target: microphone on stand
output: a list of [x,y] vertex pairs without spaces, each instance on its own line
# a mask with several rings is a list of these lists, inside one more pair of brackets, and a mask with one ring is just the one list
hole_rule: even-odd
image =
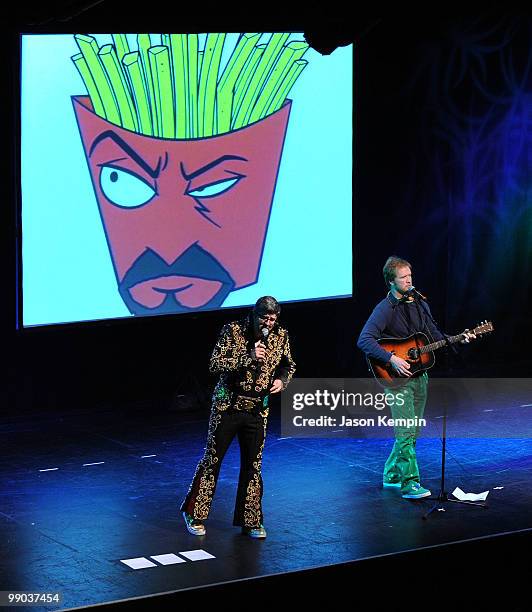
[[424,301],[428,301],[427,300],[426,296],[425,296],[414,287],[416,286],[411,286],[405,293],[406,297],[407,296],[417,297]]

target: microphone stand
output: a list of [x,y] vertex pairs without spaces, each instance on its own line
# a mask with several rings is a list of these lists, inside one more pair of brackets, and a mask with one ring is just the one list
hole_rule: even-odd
[[[445,465],[446,457],[447,405],[444,401],[444,408],[442,432],[441,474],[440,485],[440,490],[435,502],[432,506],[421,518],[426,521],[431,513],[435,511],[444,512],[446,511],[444,504],[448,502],[481,507],[488,508],[487,502],[475,502],[450,498],[445,489]],[[422,310],[430,319],[436,329],[444,339],[448,347],[452,349],[455,354],[457,353],[456,348],[450,344],[447,337],[439,327],[433,318],[429,310],[423,306],[423,308],[420,307],[419,300],[425,301],[417,292],[413,294],[420,322],[423,324]]]

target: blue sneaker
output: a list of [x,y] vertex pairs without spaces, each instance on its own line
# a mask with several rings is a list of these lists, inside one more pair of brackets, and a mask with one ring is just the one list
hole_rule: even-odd
[[260,527],[242,527],[242,534],[247,535],[252,538],[259,539],[263,539],[267,537],[267,533],[263,525],[258,526]]
[[182,512],[183,516],[186,526],[187,530],[193,535],[198,536],[203,536],[207,533],[205,527],[201,521],[192,517],[192,516],[185,512]]
[[402,497],[408,499],[418,499],[427,497],[431,495],[431,491],[422,487],[419,483],[410,481],[404,489],[401,490]]

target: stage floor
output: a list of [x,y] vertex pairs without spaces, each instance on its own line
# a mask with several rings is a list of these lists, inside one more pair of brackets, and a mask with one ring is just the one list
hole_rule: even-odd
[[[193,537],[185,529],[179,508],[205,444],[207,414],[120,409],[114,412],[85,412],[4,419],[0,428],[3,450],[1,464],[2,500],[1,590],[61,592],[62,605],[41,605],[32,610],[66,609],[354,561],[532,528],[532,441],[530,437],[532,406],[507,402],[504,406],[455,414],[448,426],[446,488],[450,492],[457,486],[469,493],[489,490],[488,509],[448,503],[444,512],[435,512],[426,520],[421,519],[434,500],[404,501],[396,490],[381,489],[382,466],[393,442],[379,439],[283,439],[278,410],[272,410],[263,462],[265,525],[269,534],[265,541],[251,540],[231,525],[240,453],[235,440],[225,459],[205,537]],[[438,493],[441,467],[441,440],[421,437],[417,446],[423,485]],[[149,567],[134,570],[122,561],[142,558]],[[482,438],[482,422],[486,423],[490,437]],[[494,427],[505,437],[493,437]]]

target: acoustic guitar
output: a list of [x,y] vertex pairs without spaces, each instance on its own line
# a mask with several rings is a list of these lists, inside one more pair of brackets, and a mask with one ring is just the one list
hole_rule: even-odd
[[[427,336],[422,332],[418,332],[406,338],[382,338],[377,341],[382,348],[404,359],[410,363],[410,371],[413,376],[418,375],[432,367],[435,362],[434,351],[447,345],[462,341],[467,333],[472,333],[476,338],[492,332],[494,328],[492,322],[486,321],[471,330],[465,330],[460,334],[453,336],[448,336],[446,340],[442,340],[435,342],[430,342]],[[372,374],[383,387],[397,387],[404,383],[408,378],[398,374],[390,363],[385,364],[371,357],[367,357],[368,366]]]

